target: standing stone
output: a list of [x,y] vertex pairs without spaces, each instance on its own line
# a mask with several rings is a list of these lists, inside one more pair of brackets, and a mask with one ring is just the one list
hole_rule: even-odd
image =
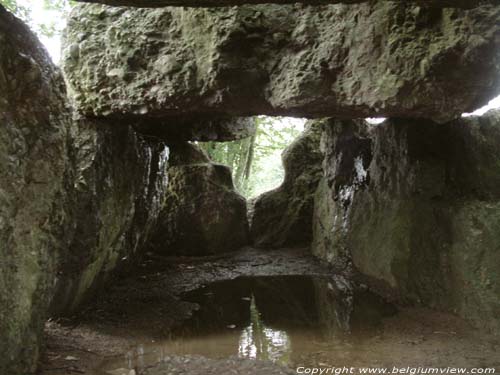
[[167,174],[168,148],[161,142],[141,137],[131,127],[86,120],[78,120],[73,123],[69,148],[72,164],[69,172],[74,183],[71,193],[71,206],[68,214],[72,217],[71,240],[67,250],[59,265],[56,293],[51,308],[53,314],[66,314],[74,312],[81,304],[95,293],[109,278],[116,271],[124,268],[136,260],[148,239],[149,233],[155,223],[163,204],[168,181]]
[[212,163],[204,153],[193,144],[185,143],[169,144],[171,151],[171,158],[168,173],[169,184],[166,194],[164,207],[160,214],[157,225],[150,242],[151,250],[162,255],[206,255],[236,250],[248,244],[248,224],[246,210],[246,200],[236,192],[234,188],[230,169],[226,166]]
[[67,100],[64,80],[39,41],[24,24],[0,6],[0,124],[0,274],[0,374],[23,375],[34,373],[39,355],[43,328],[52,300],[52,312],[59,313],[71,311],[102,284],[116,268],[139,252],[162,204],[166,185],[166,164],[169,150],[160,142],[146,141],[129,126],[107,125],[101,122],[74,119]]
[[254,245],[258,247],[272,247],[277,248],[286,246],[295,247],[306,246],[310,244],[312,239],[312,222],[314,202],[314,193],[323,174],[322,165],[324,156],[320,149],[320,143],[325,121],[321,120],[307,122],[305,131],[283,152],[282,158],[285,171],[285,178],[281,186],[258,197],[255,202],[252,216],[251,235]]
[[66,106],[65,87],[61,74],[37,39],[23,23],[8,12],[0,5],[0,216],[0,373],[7,375],[26,375],[35,371],[41,342],[41,336],[49,302],[54,288],[57,260],[66,248],[65,234],[69,227],[69,221],[65,211],[68,200],[67,192],[69,185],[65,175],[68,163],[66,142],[71,124],[70,112]]
[[396,297],[455,312],[478,326],[500,335],[500,271],[500,189],[500,111],[481,117],[465,118],[442,125],[423,120],[388,120],[376,126],[359,121],[332,121],[326,132],[325,177],[318,189],[316,198],[314,251],[316,255],[335,264],[350,259],[369,284]]

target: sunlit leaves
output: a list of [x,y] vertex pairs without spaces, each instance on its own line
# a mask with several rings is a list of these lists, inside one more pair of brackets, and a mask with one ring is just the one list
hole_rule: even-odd
[[43,2],[43,9],[54,12],[54,16],[49,19],[38,20],[33,13],[33,5],[26,5],[30,2],[17,0],[0,0],[0,4],[4,5],[6,8],[29,25],[37,33],[42,36],[51,37],[61,33],[60,23],[55,21],[66,18],[71,8],[76,3],[69,0],[39,0]]
[[[201,144],[213,161],[227,165],[232,169],[233,179],[236,187],[240,193],[247,197],[255,196],[263,191],[277,186],[283,180],[283,172],[280,154],[300,133],[303,127],[303,121],[289,121],[283,118],[259,116],[254,119],[257,123],[257,130],[255,142],[250,138],[237,141],[220,143],[212,142]],[[248,166],[249,147],[253,147],[250,173],[249,178],[245,178],[245,170]]]
[[28,24],[31,20],[31,11],[29,7],[22,5],[18,4],[17,0],[0,0],[0,4],[1,4],[7,9]]

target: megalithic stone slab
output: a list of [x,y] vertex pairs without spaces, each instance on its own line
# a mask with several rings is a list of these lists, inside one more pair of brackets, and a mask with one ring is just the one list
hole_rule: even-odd
[[418,117],[444,122],[483,105],[500,92],[500,6],[484,5],[473,9],[425,8],[408,3],[380,1],[358,5],[305,6],[297,5],[264,5],[218,8],[176,8],[142,9],[84,5],[76,7],[70,18],[65,40],[64,69],[79,111],[90,116],[119,118],[124,123],[139,119],[154,120],[157,126],[170,125],[172,117],[191,116],[245,116],[258,114],[299,116],[311,118],[330,116],[338,118],[356,118],[373,116]]
[[66,104],[65,88],[62,76],[34,34],[18,19],[8,12],[0,4],[0,213],[0,373],[13,375],[30,374],[35,371],[40,350],[41,337],[49,301],[53,292],[57,260],[64,250],[64,233],[70,228],[65,212],[65,203],[68,197],[65,179],[67,163],[66,141],[71,123],[71,116]]
[[118,127],[97,121],[75,120],[69,104],[63,77],[40,42],[27,26],[0,6],[0,133],[0,375],[23,375],[35,373],[41,349],[43,328],[52,305],[52,313],[68,313],[106,281],[114,270],[123,266],[139,253],[151,227],[159,213],[167,183],[166,168],[168,149],[163,143],[140,136],[129,126]]
[[171,156],[168,172],[169,183],[165,193],[165,202],[157,220],[156,226],[152,229],[149,243],[151,251],[163,255],[201,256],[222,253],[237,250],[249,244],[246,200],[234,188],[230,168],[224,165],[211,162],[206,154],[196,145],[185,142],[169,144]]
[[500,291],[500,275],[498,271],[500,234],[500,158],[497,151],[500,146],[500,111],[490,111],[486,116],[458,119],[443,125],[420,119],[390,119],[379,125],[370,125],[361,120],[351,121],[331,120],[323,136],[325,152],[324,175],[316,193],[315,203],[313,252],[319,257],[333,264],[345,263],[348,258],[372,287],[395,297],[454,312],[495,335],[500,335],[499,295]]

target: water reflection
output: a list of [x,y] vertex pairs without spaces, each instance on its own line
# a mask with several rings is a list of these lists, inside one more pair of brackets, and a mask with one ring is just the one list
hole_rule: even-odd
[[265,325],[261,318],[261,315],[257,307],[254,295],[252,294],[250,308],[250,325],[242,331],[239,342],[239,349],[238,353],[239,357],[256,359],[261,360],[271,360],[271,361],[285,364],[288,363],[291,350],[290,340],[288,335],[285,331],[277,330],[267,327]]
[[244,278],[212,284],[181,296],[184,300],[198,304],[199,308],[192,317],[172,332],[172,336],[152,345],[138,346],[134,353],[130,353],[126,361],[107,362],[102,369],[115,369],[121,367],[140,369],[163,360],[166,355],[200,355],[211,358],[225,358],[233,356],[262,360],[270,360],[286,366],[301,362],[314,351],[339,348],[343,351],[349,350],[349,344],[346,339],[359,334],[363,337],[369,336],[375,329],[383,317],[395,313],[394,309],[369,292],[354,292],[341,278],[286,277],[262,277]]

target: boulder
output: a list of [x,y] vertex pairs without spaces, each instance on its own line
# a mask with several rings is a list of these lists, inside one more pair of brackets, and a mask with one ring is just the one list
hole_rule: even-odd
[[205,118],[225,116],[278,115],[314,118],[332,117],[341,118],[387,117],[428,118],[444,123],[485,104],[498,94],[500,55],[500,5],[484,5],[469,9],[421,7],[408,2],[377,1],[354,5],[303,6],[299,5],[264,5],[212,8],[161,8],[155,9],[108,7],[94,4],[75,7],[69,20],[64,45],[64,69],[79,111],[85,115],[120,119],[121,124],[139,119],[161,126],[173,126],[181,117],[201,116]]
[[314,202],[314,195],[319,182],[323,175],[322,164],[324,156],[320,149],[320,143],[325,121],[320,120],[308,121],[304,132],[289,146],[285,150],[282,155],[283,164],[285,171],[285,178],[281,186],[258,197],[254,204],[251,223],[251,238],[256,247],[297,247],[310,245],[312,238],[312,222]]
[[325,133],[325,176],[318,189],[316,199],[313,252],[318,256],[332,263],[351,261],[371,286],[397,298],[455,312],[478,326],[500,335],[500,273],[498,269],[500,262],[500,154],[500,110],[481,117],[464,118],[442,125],[423,120],[388,120],[380,125],[369,125],[361,121],[332,121]]
[[52,296],[58,258],[63,253],[66,243],[65,234],[69,227],[69,221],[66,214],[67,190],[69,186],[65,177],[68,162],[66,142],[71,124],[71,115],[66,103],[64,82],[60,73],[33,33],[19,20],[0,6],[0,128],[0,373],[13,375],[33,373],[36,367],[43,327],[49,301]]
[[167,186],[167,164],[169,149],[161,142],[143,138],[130,127],[80,119],[73,123],[69,148],[71,163],[69,173],[74,184],[71,193],[71,205],[68,214],[72,219],[72,231],[68,248],[58,267],[56,293],[51,306],[51,313],[55,315],[72,313],[107,281],[113,273],[126,268],[140,256],[151,229],[155,223],[163,203]]
[[[230,6],[239,6],[247,4],[273,3],[278,4],[289,4],[298,2],[306,4],[314,4],[312,5],[341,3],[350,4],[361,3],[369,0],[282,0],[75,0],[81,2],[98,3],[116,6],[154,7],[174,6],[205,7]],[[411,0],[416,4],[424,6],[441,7],[472,7],[486,3],[499,3],[495,0]]]
[[236,250],[248,244],[248,224],[246,210],[246,200],[236,192],[234,188],[230,169],[226,166],[212,163],[204,153],[195,144],[183,143],[169,144],[171,151],[171,157],[168,172],[169,183],[165,198],[165,203],[151,237],[149,245],[152,251],[161,255],[183,255],[192,256],[213,254]]

